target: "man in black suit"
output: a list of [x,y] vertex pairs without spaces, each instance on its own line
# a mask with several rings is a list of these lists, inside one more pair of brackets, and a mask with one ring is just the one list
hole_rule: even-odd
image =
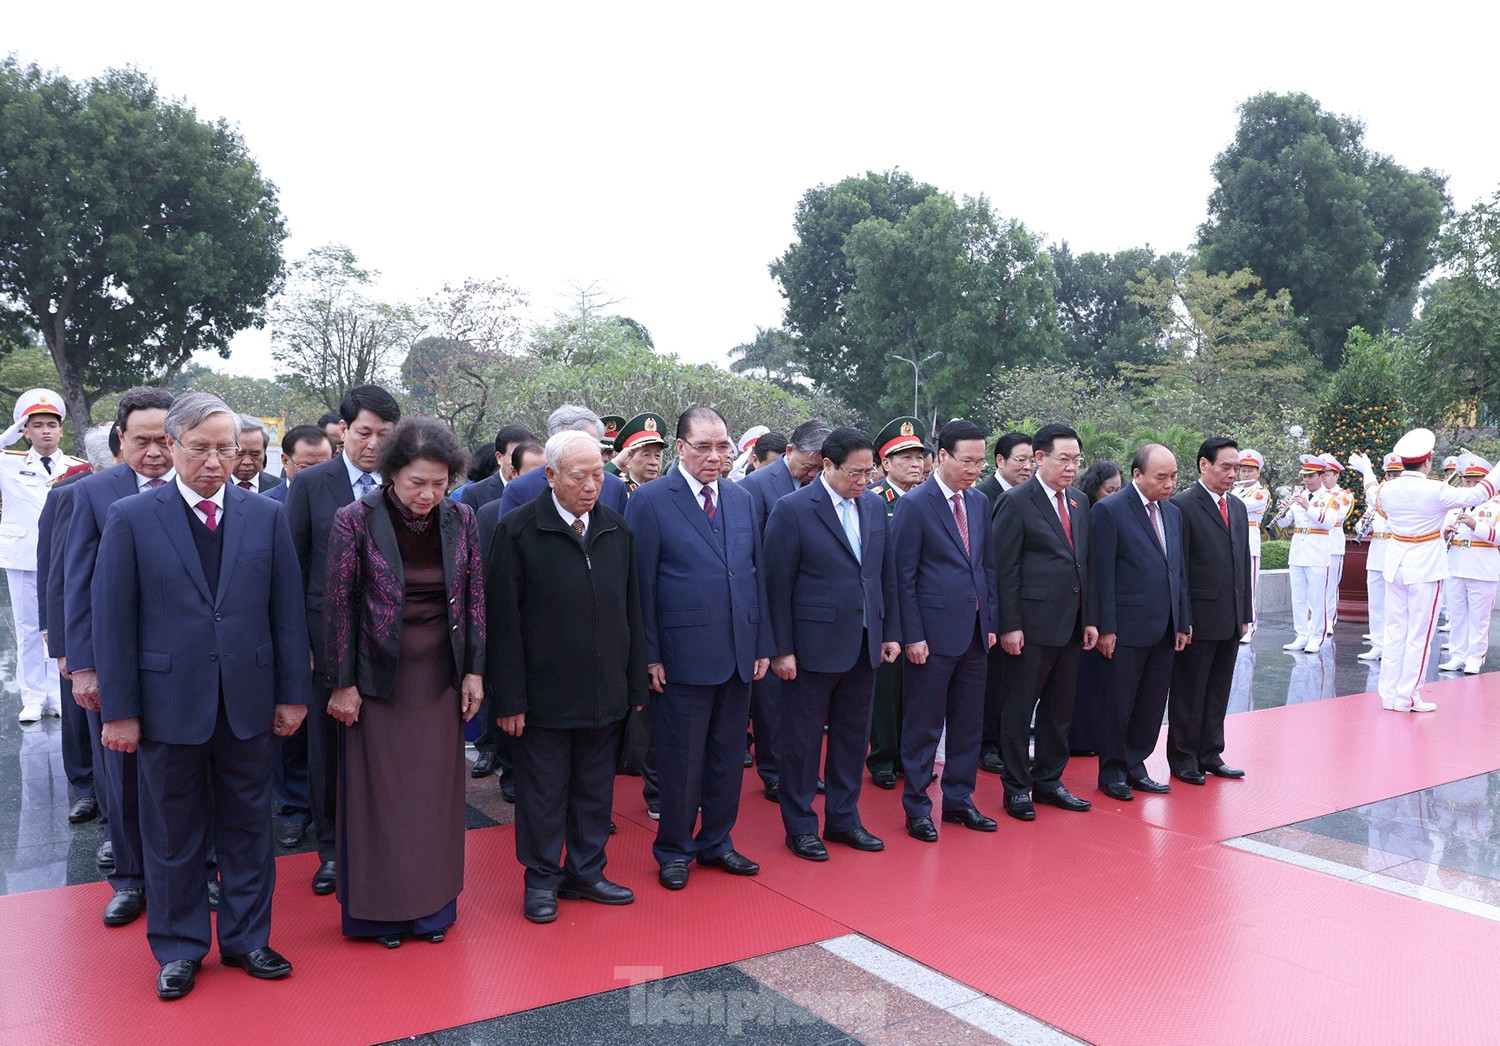
[[314,698],[308,713],[308,755],[313,826],[317,832],[320,865],[312,881],[314,893],[329,894],[336,888],[334,829],[336,815],[338,723],[325,712],[333,681],[327,670],[322,611],[328,541],[336,511],[380,486],[383,478],[375,471],[381,447],[400,419],[400,407],[387,391],[373,384],[351,388],[340,401],[339,443],[343,451],[327,462],[298,472],[286,500],[286,510],[302,575],[313,666]]
[[1173,654],[1188,646],[1192,621],[1183,551],[1181,510],[1169,500],[1176,486],[1177,464],[1171,450],[1159,444],[1146,444],[1132,460],[1132,482],[1095,505],[1092,515],[1093,533],[1092,563],[1099,597],[1099,648],[1106,660],[1099,772],[1099,789],[1118,801],[1130,801],[1134,792],[1168,793],[1171,786],[1151,779],[1144,764],[1158,741],[1172,673]]
[[[497,467],[495,473],[485,479],[469,484],[461,491],[459,499],[477,512],[485,505],[501,498],[505,484],[513,477],[512,451],[519,443],[536,440],[531,431],[520,425],[504,425],[498,432],[493,446]],[[472,776],[482,777],[493,771],[493,761],[488,769],[480,774],[478,761]],[[487,725],[486,734],[493,725],[487,710],[482,709],[480,713]]]
[[976,489],[985,494],[993,507],[997,498],[1005,491],[1028,480],[1033,472],[1033,452],[1031,436],[1025,433],[1008,432],[997,439],[994,445],[993,459],[995,468],[993,473],[977,485]]
[[1188,784],[1203,785],[1207,774],[1228,778],[1244,777],[1244,771],[1223,763],[1224,721],[1241,637],[1253,623],[1248,517],[1243,500],[1230,495],[1238,469],[1238,445],[1230,439],[1210,438],[1200,446],[1198,462],[1200,481],[1171,499],[1182,512],[1184,555],[1193,622],[1191,643],[1175,656],[1168,708],[1169,729],[1167,755],[1174,776]]
[[[1095,592],[1089,566],[1091,527],[1087,498],[1070,488],[1082,458],[1075,430],[1058,423],[1040,428],[1033,441],[1033,477],[997,498],[992,524],[997,564],[1000,647],[1004,654],[999,735],[1006,814],[1023,821],[1035,820],[1035,801],[1080,813],[1089,810],[1092,804],[1073,795],[1060,781],[1069,756],[1068,743],[1080,650],[1092,649],[1097,641]],[[1029,733],[1035,717],[1035,758],[1029,758]]]
[[267,459],[269,433],[266,427],[258,418],[248,414],[238,414],[241,431],[240,455],[234,464],[231,481],[241,488],[254,493],[266,493],[283,482],[282,478],[264,470]]

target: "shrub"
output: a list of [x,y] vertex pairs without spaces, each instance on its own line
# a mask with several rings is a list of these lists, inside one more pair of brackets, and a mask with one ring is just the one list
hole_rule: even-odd
[[1288,561],[1290,542],[1282,540],[1263,540],[1261,544],[1261,561],[1260,565],[1262,570],[1283,569],[1288,568]]

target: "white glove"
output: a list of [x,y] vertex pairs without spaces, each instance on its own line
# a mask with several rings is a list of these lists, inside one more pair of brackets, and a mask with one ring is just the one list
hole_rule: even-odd
[[0,447],[8,447],[19,441],[24,427],[24,421],[20,421],[15,423],[12,427],[5,431],[3,435],[0,435]]
[[1350,455],[1348,460],[1351,467],[1360,473],[1365,479],[1367,484],[1373,484],[1377,482],[1370,460],[1366,454],[1357,452]]

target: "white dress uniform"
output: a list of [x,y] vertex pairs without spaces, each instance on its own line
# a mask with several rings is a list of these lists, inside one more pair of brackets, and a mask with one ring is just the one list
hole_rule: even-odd
[[[1325,519],[1328,491],[1321,490],[1310,496],[1306,508],[1294,504],[1276,521],[1279,526],[1292,526],[1294,531],[1288,557],[1294,637],[1283,649],[1316,652],[1322,646],[1327,618],[1327,586],[1330,558],[1327,526]],[[1322,474],[1327,467],[1313,455],[1302,455],[1303,474]]]
[[[1390,543],[1389,526],[1384,514],[1371,507],[1369,511],[1371,522],[1370,529],[1365,541],[1367,549],[1367,567],[1366,586],[1368,601],[1371,649],[1358,655],[1358,660],[1375,661],[1382,659],[1385,609],[1385,590],[1384,568],[1385,552]],[[1383,471],[1400,470],[1400,459],[1389,453],[1385,458]]]
[[[1246,483],[1237,483],[1230,492],[1242,501],[1247,511],[1249,530],[1249,545],[1251,560],[1251,601],[1252,623],[1240,642],[1250,644],[1258,625],[1258,601],[1261,555],[1261,530],[1265,514],[1271,503],[1271,492],[1256,479]],[[1253,464],[1258,468],[1264,468],[1263,457],[1256,450],[1243,450],[1240,455],[1241,464]]]
[[[49,658],[39,629],[37,586],[37,528],[41,511],[52,482],[81,461],[58,451],[45,460],[34,450],[5,451],[0,458],[0,567],[5,568],[17,639],[17,679],[22,701],[21,722],[33,722],[45,715],[61,715],[59,680],[55,661]],[[17,425],[0,438],[12,443],[19,438],[21,426],[32,413],[66,414],[60,396],[49,390],[33,389],[18,397],[13,414]]]
[[[1489,643],[1490,622],[1500,575],[1500,503],[1492,499],[1466,513],[1473,521],[1473,526],[1458,521],[1464,510],[1450,510],[1443,529],[1452,528],[1452,540],[1448,547],[1449,580],[1445,585],[1452,591],[1448,602],[1452,609],[1451,656],[1439,669],[1476,674],[1482,669]],[[1480,458],[1465,463],[1464,475],[1478,477],[1489,473],[1489,464]]]
[[1367,499],[1388,519],[1391,542],[1385,551],[1386,606],[1379,690],[1384,708],[1396,711],[1432,711],[1437,706],[1420,698],[1419,690],[1431,651],[1433,627],[1443,581],[1448,577],[1448,559],[1440,532],[1449,509],[1477,507],[1494,497],[1500,469],[1491,470],[1477,486],[1462,489],[1431,481],[1419,469],[1430,457],[1435,440],[1430,430],[1418,429],[1404,435],[1394,449],[1408,469],[1402,477],[1379,483],[1363,455],[1351,457],[1351,464],[1364,475]]
[[[1331,635],[1336,622],[1340,583],[1342,579],[1346,538],[1345,523],[1355,504],[1355,499],[1349,491],[1335,485],[1327,489],[1327,504],[1324,518],[1329,530],[1328,536],[1330,557],[1327,597],[1327,617],[1325,634]],[[1319,457],[1326,463],[1328,471],[1336,476],[1342,472],[1342,466],[1329,454],[1324,454]]]

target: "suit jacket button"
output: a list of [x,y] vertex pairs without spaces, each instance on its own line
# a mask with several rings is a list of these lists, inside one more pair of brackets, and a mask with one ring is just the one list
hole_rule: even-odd
[[222,621],[223,615],[220,613],[215,613],[215,621]]
[[209,661],[216,661],[218,657],[217,652],[211,652],[209,656]]
[[727,572],[729,577],[733,577],[735,573],[731,570]]

